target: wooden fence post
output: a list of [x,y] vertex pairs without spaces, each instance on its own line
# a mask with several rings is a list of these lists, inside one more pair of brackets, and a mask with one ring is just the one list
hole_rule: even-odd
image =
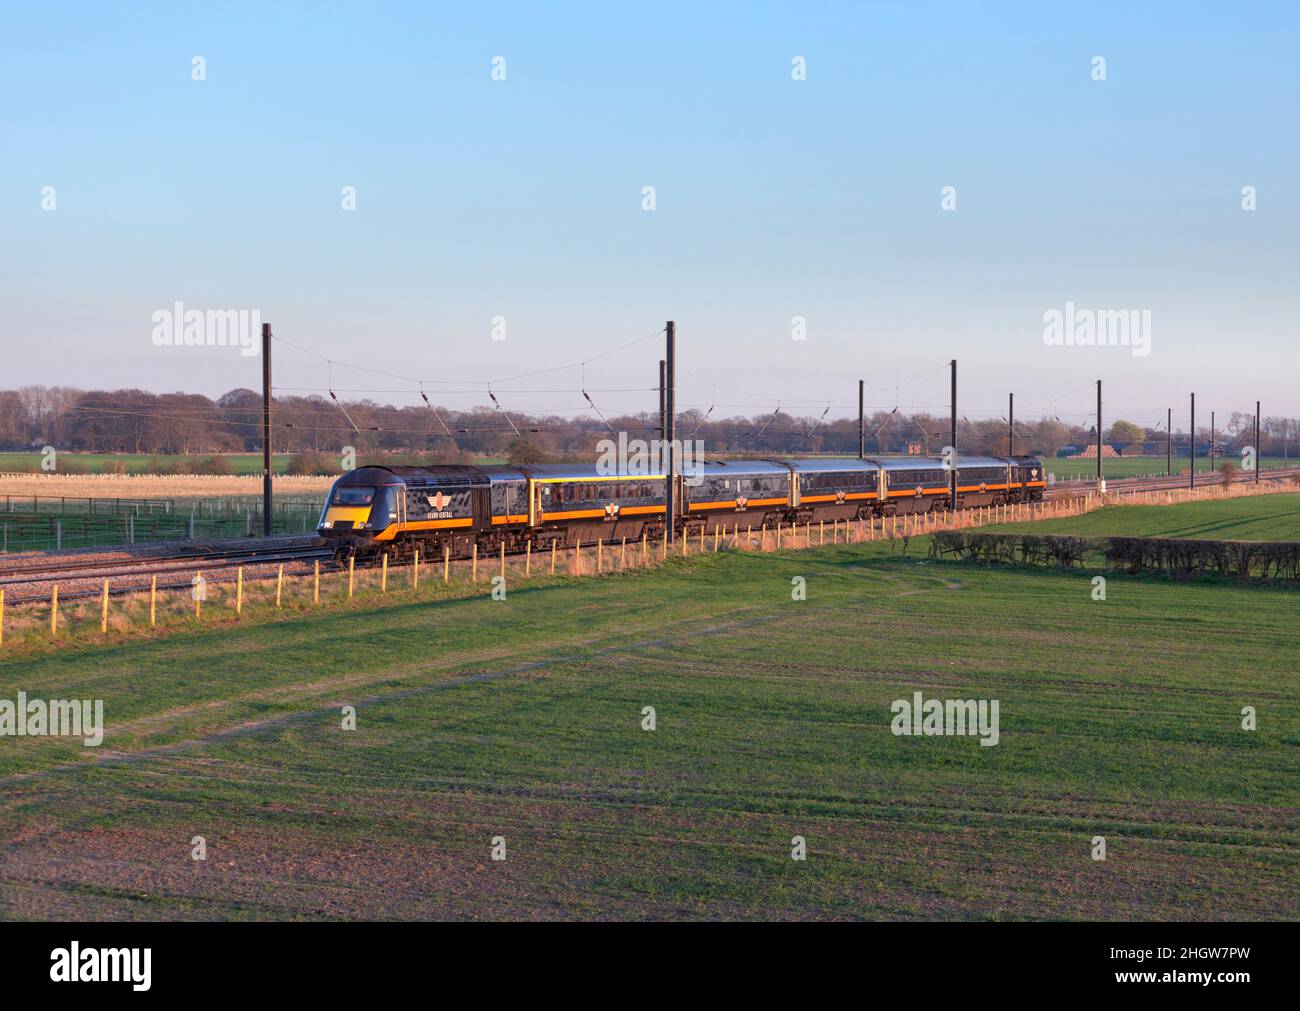
[[319,560],[315,560],[314,565],[313,604],[319,604],[320,569]]
[[449,583],[449,579],[450,559],[449,554],[450,550],[449,543],[444,543],[444,584]]
[[56,637],[57,633],[58,599],[58,585],[56,583],[52,585],[51,598],[51,638]]
[[419,548],[414,549],[412,577],[412,587],[413,591],[418,590],[419,562]]
[[154,628],[156,621],[156,599],[157,579],[156,574],[151,576],[150,597],[150,626]]
[[477,565],[478,561],[477,550],[477,542],[475,541],[472,547],[472,582],[477,582]]
[[242,578],[243,566],[237,567],[237,583],[236,606],[236,615],[242,614],[242,599],[243,577]]
[[526,543],[525,574],[526,577],[530,575],[531,569],[531,537]]
[[3,631],[4,609],[4,593],[3,588],[0,588],[0,646],[3,646]]
[[276,605],[277,609],[281,607],[281,600],[283,580],[283,562],[278,567],[277,573],[276,596]]
[[101,633],[107,633],[109,591],[109,580],[105,579],[103,583],[101,614]]
[[551,540],[550,574],[554,575],[556,571],[556,566],[557,544],[558,538]]
[[388,555],[385,551],[381,556],[381,594],[386,594],[386,587],[388,567]]
[[354,579],[355,555],[349,555],[348,574],[348,598],[352,599],[354,591]]

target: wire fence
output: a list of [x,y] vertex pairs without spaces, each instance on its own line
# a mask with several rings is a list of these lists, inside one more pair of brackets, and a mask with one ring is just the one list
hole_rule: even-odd
[[[0,553],[70,549],[201,538],[235,538],[262,535],[262,501],[238,497],[193,500],[93,498],[54,496],[4,496],[0,522]],[[279,499],[272,504],[271,533],[278,535],[308,533],[316,528],[322,502],[315,498]]]

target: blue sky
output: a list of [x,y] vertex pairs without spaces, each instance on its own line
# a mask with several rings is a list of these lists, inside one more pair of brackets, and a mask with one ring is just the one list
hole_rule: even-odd
[[[1151,424],[1197,389],[1199,408],[1297,415],[1300,140],[1300,15],[1293,4],[777,4],[539,5],[142,4],[118,13],[96,4],[5,4],[0,15],[0,297],[8,352],[2,385],[130,386],[215,393],[260,382],[259,362],[222,349],[155,348],[150,314],[179,300],[194,308],[259,308],[280,336],[330,357],[460,390],[436,398],[457,408],[486,402],[485,382],[592,357],[678,321],[682,401],[728,415],[773,409],[853,414],[858,377],[874,387],[869,406],[943,405],[948,393],[941,362],[960,359],[964,415],[998,415],[1013,389],[1022,413],[1075,419],[1091,409],[1090,381],[1106,380],[1108,413]],[[1152,310],[1152,353],[1043,345],[1043,313],[1070,300],[1083,308]],[[596,399],[606,412],[650,408],[660,346],[652,340],[587,365],[585,386],[609,391]],[[495,386],[507,407],[573,413],[586,406],[580,368]],[[322,361],[280,346],[275,365],[280,387],[324,391],[332,374]],[[333,385],[393,402],[419,402],[415,384],[335,367]],[[356,186],[357,211],[340,210],[341,187]],[[57,210],[41,210],[41,187],[56,187]],[[956,187],[957,210],[940,210],[942,187]],[[792,57],[806,58],[807,80],[791,81]],[[492,317],[505,316],[507,340],[491,340]],[[793,316],[807,319],[807,340],[791,340]],[[1245,185],[1256,187],[1258,210],[1240,208]],[[642,187],[655,186],[656,210],[642,211]],[[206,81],[191,80],[193,56],[206,59]],[[1106,81],[1091,79],[1093,56],[1106,58]],[[490,79],[493,57],[506,58],[506,80]]]

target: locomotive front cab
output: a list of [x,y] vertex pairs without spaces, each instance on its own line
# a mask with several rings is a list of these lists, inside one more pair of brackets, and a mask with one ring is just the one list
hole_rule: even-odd
[[328,540],[370,541],[399,520],[401,485],[393,482],[392,475],[376,468],[361,468],[342,476],[334,484],[323,508],[317,532]]

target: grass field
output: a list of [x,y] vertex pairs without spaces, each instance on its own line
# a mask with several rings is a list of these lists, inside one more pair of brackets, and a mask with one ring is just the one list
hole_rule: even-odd
[[[213,454],[177,455],[77,453],[59,453],[55,459],[61,471],[84,473],[103,473],[106,467],[122,466],[128,474],[152,474],[159,463],[185,471],[185,465],[195,465],[210,459]],[[42,454],[35,452],[0,451],[0,471],[31,471],[41,473]],[[229,463],[231,473],[237,475],[260,475],[262,471],[262,456],[259,452],[219,454]],[[292,455],[276,453],[271,457],[275,473],[284,473],[292,459]]]
[[[212,454],[114,454],[65,452],[55,457],[59,472],[95,474],[121,467],[126,474],[150,474],[156,472],[160,464],[170,473],[189,474],[212,458]],[[42,454],[38,452],[0,451],[0,472],[11,471],[41,473]],[[262,456],[260,452],[219,454],[228,464],[232,475],[260,475],[262,471]],[[275,453],[272,458],[273,473],[286,473],[293,458],[293,454]],[[504,463],[506,458],[485,456],[477,459],[479,463]]]
[[[1300,590],[1173,584],[1115,575],[1105,603],[1093,602],[1087,575],[926,563],[916,542],[906,559],[876,543],[781,554],[720,553],[633,574],[514,587],[505,599],[419,600],[407,591],[293,618],[35,652],[0,663],[0,697],[104,698],[109,732],[98,751],[66,739],[0,737],[0,912],[9,918],[640,918],[685,917],[1296,919],[1300,907],[1300,701],[1294,688],[1300,650],[1294,631]],[[933,698],[999,699],[1001,743],[983,748],[974,737],[894,737],[889,704],[918,690]],[[357,729],[341,730],[341,706],[357,706]],[[1244,705],[1257,707],[1258,730],[1239,728]],[[793,836],[807,839],[807,861],[791,860]],[[807,601],[791,600],[792,578],[806,578]],[[1089,856],[1096,835],[1108,840],[1104,863]],[[656,708],[657,730],[641,730],[644,706]],[[507,859],[491,860],[492,838],[504,837]],[[206,839],[207,860],[190,859],[197,835]]]
[[1084,515],[1026,523],[997,525],[984,528],[992,532],[1016,531],[1093,536],[1129,536],[1268,541],[1300,541],[1300,494],[1282,493],[1195,502],[1165,506],[1109,506]]
[[[1164,476],[1167,472],[1166,457],[1129,457],[1107,458],[1103,459],[1103,471],[1106,479],[1114,479],[1139,476]],[[1058,480],[1077,478],[1093,479],[1096,473],[1096,459],[1061,458],[1053,457],[1045,460],[1045,469]],[[1210,458],[1197,456],[1197,473],[1215,471],[1225,462],[1225,457],[1217,457],[1212,468]],[[1280,456],[1262,458],[1261,470],[1295,465],[1294,459],[1286,460]],[[1188,459],[1174,457],[1172,472],[1186,474],[1189,468]],[[1240,461],[1238,457],[1233,456],[1226,459],[1239,465]]]

